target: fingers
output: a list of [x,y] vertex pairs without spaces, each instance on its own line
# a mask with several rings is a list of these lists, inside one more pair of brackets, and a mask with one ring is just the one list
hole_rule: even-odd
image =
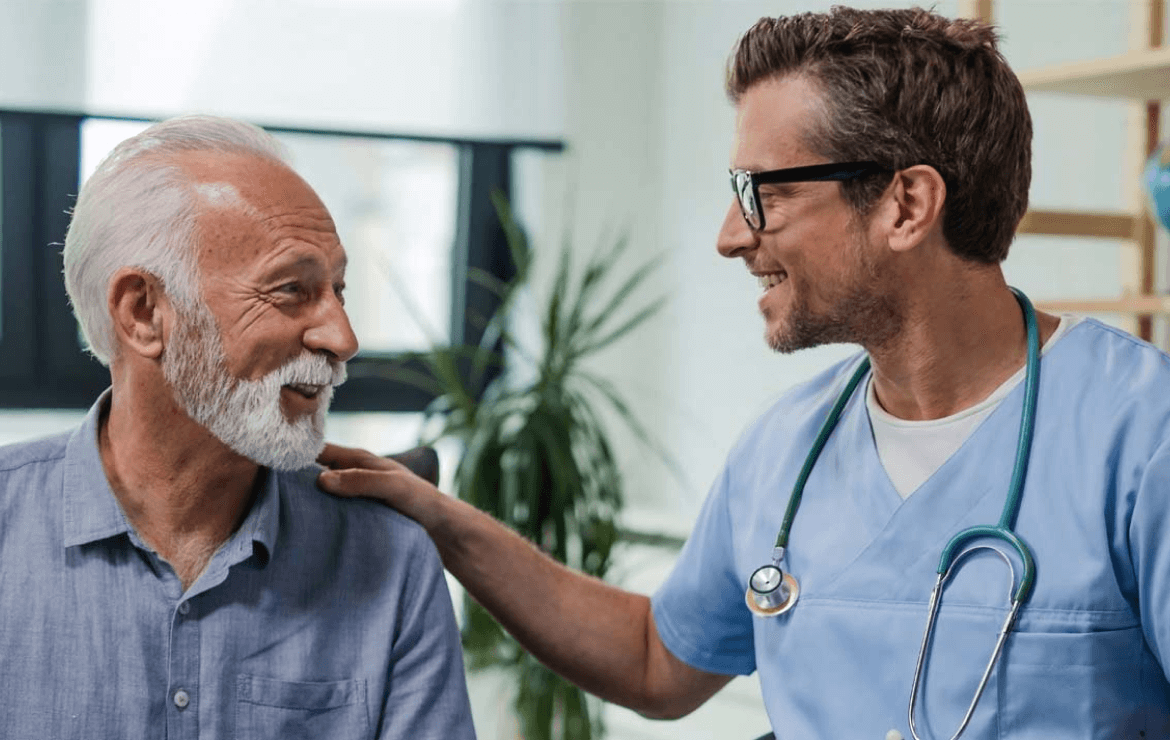
[[318,477],[318,485],[324,492],[341,497],[360,497],[380,501],[429,528],[436,521],[441,500],[447,498],[431,485],[405,468],[391,461],[387,461],[395,468],[374,470],[358,468],[322,471]]
[[344,497],[366,497],[386,501],[393,498],[393,494],[409,487],[408,477],[412,475],[405,471],[370,470],[354,468],[339,470],[327,470],[320,472],[318,480],[319,486],[328,493]]
[[351,448],[327,443],[317,462],[326,467],[318,476],[318,485],[327,492],[339,496],[358,496],[377,499],[390,503],[395,491],[404,491],[410,487],[415,476],[407,467],[394,460],[378,456],[359,448]]
[[318,458],[318,462],[327,468],[318,475],[318,485],[324,492],[341,497],[358,497],[376,500],[393,508],[428,528],[442,521],[442,502],[447,498],[433,485],[396,461],[378,456],[358,448],[350,448],[328,444]]
[[325,467],[333,469],[346,469],[357,468],[392,470],[400,467],[396,463],[359,448],[353,448],[327,443],[324,449],[318,457],[317,462]]

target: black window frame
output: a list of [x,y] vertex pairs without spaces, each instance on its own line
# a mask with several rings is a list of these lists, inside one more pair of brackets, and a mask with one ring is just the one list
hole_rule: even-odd
[[[109,371],[77,344],[77,324],[65,293],[61,249],[80,182],[80,126],[87,119],[151,122],[153,118],[0,108],[0,357],[0,409],[85,409],[110,385]],[[561,152],[565,144],[556,140],[490,140],[337,129],[304,128],[258,123],[269,132],[452,144],[458,151],[459,173],[455,233],[452,256],[450,337],[452,345],[479,343],[485,322],[500,303],[496,295],[468,277],[473,270],[483,270],[505,281],[515,274],[511,254],[491,200],[493,191],[512,195],[512,154],[517,148]],[[433,395],[413,384],[394,379],[397,369],[426,370],[403,358],[410,353],[362,352],[349,363],[350,380],[335,392],[333,411],[419,412],[433,400]]]

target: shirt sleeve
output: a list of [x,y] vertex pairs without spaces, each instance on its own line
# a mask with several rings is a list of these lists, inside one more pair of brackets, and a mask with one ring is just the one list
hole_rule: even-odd
[[1143,473],[1137,492],[1129,528],[1130,551],[1137,583],[1138,603],[1142,628],[1146,641],[1159,661],[1164,675],[1170,678],[1170,592],[1170,539],[1166,535],[1166,524],[1170,519],[1170,439],[1161,444]]
[[434,545],[422,530],[418,528],[401,598],[400,628],[392,650],[388,693],[378,736],[382,740],[476,740],[467,691],[460,636],[441,563]]
[[666,581],[652,597],[652,611],[658,633],[666,647],[679,659],[700,670],[726,675],[751,674],[756,668],[751,614],[745,603],[746,584],[737,576],[734,562],[732,529],[727,500],[730,483],[730,469],[726,466],[709,493],[692,532]]

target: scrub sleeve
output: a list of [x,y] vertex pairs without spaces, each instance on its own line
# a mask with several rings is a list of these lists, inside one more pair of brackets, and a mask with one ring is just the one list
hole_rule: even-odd
[[691,666],[708,672],[727,675],[748,675],[756,670],[752,618],[744,599],[746,583],[737,573],[733,553],[733,530],[729,515],[727,498],[731,483],[730,464],[724,468],[709,493],[692,532],[666,581],[652,597],[652,611],[660,639],[674,655]]

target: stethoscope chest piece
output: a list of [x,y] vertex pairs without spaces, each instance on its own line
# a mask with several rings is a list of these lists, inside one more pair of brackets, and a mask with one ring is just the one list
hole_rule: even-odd
[[777,565],[769,564],[755,570],[749,580],[749,587],[745,595],[746,604],[753,613],[762,617],[770,617],[785,613],[793,607],[798,598],[800,589],[797,581],[791,574],[783,572]]

